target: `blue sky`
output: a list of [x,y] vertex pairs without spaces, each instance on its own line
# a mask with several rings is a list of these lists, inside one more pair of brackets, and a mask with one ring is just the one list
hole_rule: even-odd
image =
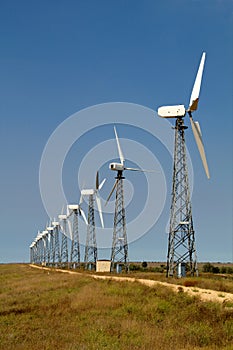
[[[187,132],[186,137],[194,171],[194,188],[192,200],[194,226],[196,233],[198,260],[203,261],[233,261],[232,186],[233,159],[232,155],[233,57],[233,0],[120,1],[54,1],[19,1],[0,2],[0,88],[1,216],[1,229],[0,262],[29,261],[28,247],[39,229],[43,229],[48,217],[40,196],[39,179],[39,168],[43,149],[54,130],[72,114],[94,105],[112,102],[126,102],[141,105],[155,111],[159,106],[169,104],[188,104],[193,82],[202,52],[206,50],[207,56],[199,107],[194,116],[201,124],[211,176],[210,180],[206,179],[190,128]],[[172,169],[172,159],[158,141],[146,132],[119,123],[118,132],[120,137],[142,143],[155,154],[163,168],[167,183],[167,196],[163,212],[154,226],[140,239],[129,245],[129,260],[165,260],[167,252],[167,235],[165,229],[169,216]],[[65,191],[69,201],[76,201],[79,197],[76,175],[80,164],[87,151],[99,143],[114,137],[112,123],[92,130],[72,146],[64,163],[63,175]],[[107,176],[107,183],[102,195],[106,198],[115,178],[105,165],[100,169],[101,177]],[[128,208],[128,219],[140,211],[139,199],[143,194],[138,192]],[[143,176],[137,178],[129,173],[129,179],[137,188],[144,180]],[[111,218],[106,216],[110,226]]]

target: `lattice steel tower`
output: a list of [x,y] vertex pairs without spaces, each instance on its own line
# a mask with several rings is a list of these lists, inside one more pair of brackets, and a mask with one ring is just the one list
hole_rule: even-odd
[[126,222],[124,202],[124,198],[123,181],[124,177],[122,175],[122,171],[118,171],[116,179],[116,186],[115,209],[114,221],[113,236],[111,256],[111,272],[116,267],[117,272],[120,272],[122,264],[126,272],[130,271],[129,270],[128,251],[127,235],[126,230]]
[[120,161],[120,163],[110,163],[109,166],[110,169],[117,172],[116,180],[112,189],[107,199],[106,203],[108,202],[114,191],[116,188],[115,207],[114,224],[112,245],[111,258],[111,272],[116,268],[116,272],[121,272],[122,265],[127,273],[129,269],[128,254],[128,248],[126,226],[126,222],[124,202],[123,177],[123,170],[136,171],[145,171],[141,169],[125,167],[124,163],[125,159],[122,151],[116,129],[114,126],[114,130]]
[[95,226],[94,205],[94,200],[93,195],[89,195],[88,214],[87,236],[86,239],[85,254],[84,261],[86,270],[87,269],[92,269],[96,266],[97,256],[97,252],[96,233]]
[[42,246],[43,244],[42,253],[43,251],[42,256],[43,256],[42,260],[42,264],[45,266],[47,263],[47,258],[48,254],[47,243],[48,241],[47,236],[48,232],[46,229],[44,232],[43,230],[42,241]]
[[174,153],[173,176],[173,181],[172,198],[168,246],[167,263],[167,276],[180,275],[184,269],[184,268],[190,271],[191,275],[198,274],[196,250],[195,245],[195,238],[193,226],[192,211],[189,186],[188,175],[186,151],[184,130],[187,128],[184,124],[183,118],[177,118],[175,128],[175,142]]
[[208,166],[205,154],[201,131],[199,123],[192,118],[192,112],[197,110],[201,83],[205,59],[205,53],[203,53],[193,88],[188,109],[186,110],[184,105],[166,106],[158,108],[158,115],[163,118],[176,118],[175,129],[175,142],[174,153],[173,176],[172,201],[171,207],[169,236],[168,243],[167,266],[167,276],[176,276],[181,277],[185,275],[187,269],[191,275],[198,274],[197,261],[193,223],[191,202],[188,175],[185,139],[185,130],[188,127],[184,125],[184,116],[188,113],[192,129],[206,174],[208,179],[210,176]]
[[69,209],[72,209],[73,213],[72,231],[71,234],[71,251],[70,262],[71,268],[81,267],[80,266],[80,245],[79,240],[78,221],[78,216],[79,214],[78,209],[78,205],[71,205],[70,204]]
[[53,252],[54,257],[53,259],[53,263],[55,263],[55,266],[59,265],[60,267],[61,261],[60,248],[59,231],[59,223],[56,223],[53,230],[53,234],[54,244],[53,249],[54,247],[54,254]]
[[67,215],[61,214],[58,217],[61,221],[60,225],[59,225],[61,233],[61,263],[62,267],[67,267],[69,258],[68,255],[68,246],[67,227]]

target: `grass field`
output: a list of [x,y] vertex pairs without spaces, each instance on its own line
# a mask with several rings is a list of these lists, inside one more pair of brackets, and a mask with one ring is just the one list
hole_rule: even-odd
[[[160,286],[149,288],[138,283],[116,282],[109,280],[97,280],[85,275],[71,275],[35,269],[23,264],[15,265],[0,265],[0,349],[25,350],[61,349],[68,350],[100,350],[104,349],[113,350],[141,349],[146,350],[168,350],[223,349],[228,350],[233,349],[233,307],[225,308],[219,304],[202,302],[197,298],[192,298],[184,293],[175,293],[165,287]],[[231,288],[227,280],[227,289]]]

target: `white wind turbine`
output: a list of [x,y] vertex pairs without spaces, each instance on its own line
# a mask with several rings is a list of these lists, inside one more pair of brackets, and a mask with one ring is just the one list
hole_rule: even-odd
[[139,168],[125,167],[125,158],[122,151],[117,133],[115,126],[114,127],[114,131],[119,155],[120,163],[113,162],[109,164],[109,169],[117,172],[116,180],[110,193],[106,201],[106,205],[116,189],[115,203],[114,226],[113,231],[113,235],[111,257],[111,271],[113,271],[116,264],[117,273],[121,271],[122,266],[123,264],[126,272],[129,268],[128,257],[128,248],[126,228],[125,208],[124,204],[123,175],[123,171],[127,170],[128,171],[153,172],[149,170],[143,170]]
[[172,203],[171,207],[169,236],[167,262],[167,276],[172,276],[176,274],[180,275],[185,274],[184,270],[186,265],[189,265],[189,270],[191,271],[191,275],[198,274],[194,233],[192,215],[192,211],[189,186],[186,155],[185,136],[185,131],[188,127],[184,125],[184,116],[188,113],[193,133],[208,180],[210,176],[202,138],[201,127],[198,122],[193,120],[192,113],[197,110],[206,54],[203,52],[192,91],[188,108],[186,109],[184,105],[166,106],[158,108],[158,116],[164,118],[175,118],[175,139],[174,154],[173,177]]

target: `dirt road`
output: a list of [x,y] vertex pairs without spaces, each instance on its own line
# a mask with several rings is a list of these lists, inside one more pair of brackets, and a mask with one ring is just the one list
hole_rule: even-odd
[[[121,281],[136,282],[140,283],[149,287],[153,287],[157,285],[161,285],[171,289],[176,292],[183,292],[188,294],[192,296],[198,296],[201,300],[206,301],[218,302],[219,303],[224,304],[227,302],[233,303],[233,293],[227,293],[208,289],[204,289],[195,287],[187,287],[179,285],[171,284],[166,282],[162,282],[148,279],[144,279],[129,277],[106,276],[95,274],[85,274],[85,276],[89,276],[95,279],[107,279],[117,281]],[[56,271],[62,273],[75,274],[84,275],[83,273],[74,271],[50,268],[42,267],[30,264],[29,266],[34,268],[38,268],[40,269]]]

